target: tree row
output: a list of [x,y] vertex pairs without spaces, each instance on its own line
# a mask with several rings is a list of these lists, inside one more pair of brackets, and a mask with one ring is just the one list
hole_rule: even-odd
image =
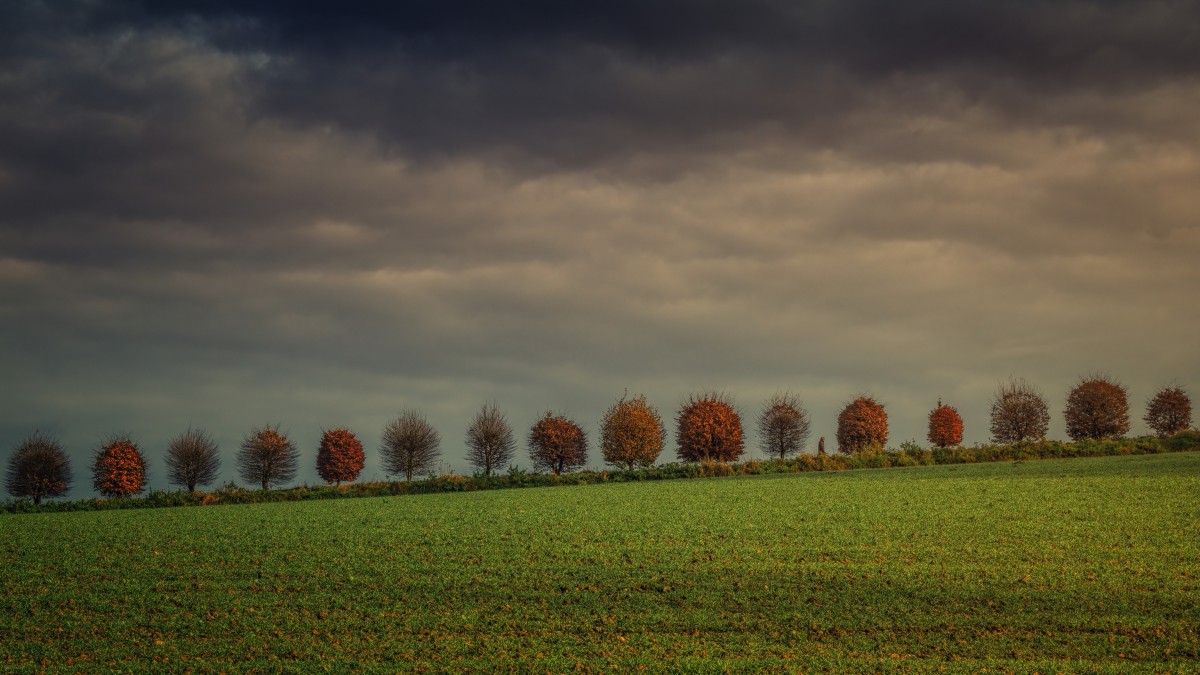
[[[674,416],[677,456],[682,461],[723,463],[737,460],[745,451],[742,417],[732,400],[720,392],[692,394]],[[617,400],[605,413],[600,426],[600,450],[605,463],[624,469],[652,466],[659,459],[668,437],[659,411],[642,396]],[[1115,438],[1129,433],[1128,389],[1105,375],[1082,378],[1068,393],[1064,414],[1068,433],[1073,440]],[[8,494],[35,502],[67,494],[73,475],[68,456],[56,439],[36,431],[17,445],[9,461],[6,480]],[[383,428],[379,451],[386,472],[409,480],[434,470],[440,457],[441,436],[420,411],[405,410]],[[1051,418],[1045,396],[1025,380],[1013,380],[1000,384],[990,405],[992,441],[1003,444],[1045,439]],[[275,425],[253,429],[244,437],[236,456],[237,473],[245,482],[265,490],[294,481],[301,458],[296,444]],[[525,439],[534,471],[560,474],[578,470],[587,464],[588,440],[584,428],[566,416],[548,411],[531,426]],[[96,451],[91,469],[93,486],[101,496],[119,498],[138,494],[145,490],[147,461],[141,447],[126,435],[108,437]],[[761,451],[780,460],[805,450],[812,425],[804,404],[792,393],[778,393],[765,402],[756,419]],[[169,441],[165,454],[168,482],[191,491],[213,484],[221,470],[219,446],[206,431],[190,428]],[[485,403],[466,430],[467,461],[487,477],[511,464],[517,450],[516,436],[504,413],[493,403]],[[854,454],[883,450],[888,440],[888,417],[883,403],[864,395],[848,402],[837,416],[837,451]],[[356,480],[365,465],[364,445],[353,431],[340,427],[323,431],[316,453],[316,470],[321,479],[337,485]],[[1191,400],[1184,390],[1175,386],[1161,388],[1150,401],[1144,419],[1159,437],[1165,437],[1191,426]],[[957,409],[940,401],[928,416],[928,441],[939,448],[960,445],[963,437],[963,420]],[[817,454],[826,454],[825,438],[819,438]]]

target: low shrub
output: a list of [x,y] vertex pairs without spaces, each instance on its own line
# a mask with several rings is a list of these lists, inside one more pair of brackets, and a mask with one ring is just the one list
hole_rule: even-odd
[[764,468],[763,463],[757,460],[749,460],[743,463],[738,467],[740,475],[759,475],[767,472]]
[[734,466],[726,463],[705,458],[700,463],[700,469],[697,477],[722,477],[734,475],[735,471]]
[[1163,441],[1162,444],[1170,451],[1185,451],[1189,450],[1200,449],[1200,430],[1194,429],[1187,429],[1176,433]]

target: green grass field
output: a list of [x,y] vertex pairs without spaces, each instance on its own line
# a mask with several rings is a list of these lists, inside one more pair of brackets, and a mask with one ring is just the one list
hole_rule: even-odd
[[1200,452],[1161,455],[929,467],[215,507],[0,516],[3,568],[0,584],[0,669],[59,670],[413,670],[653,670],[895,671],[1198,672],[1200,664]]

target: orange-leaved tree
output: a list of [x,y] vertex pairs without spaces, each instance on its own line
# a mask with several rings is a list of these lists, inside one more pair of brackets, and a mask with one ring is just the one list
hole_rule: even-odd
[[557,415],[549,411],[531,427],[528,440],[531,460],[536,470],[541,471],[548,470],[557,475],[583,467],[587,460],[587,445],[586,434],[578,424],[563,415]]
[[601,424],[601,448],[605,462],[627,470],[652,465],[663,450],[666,435],[664,425],[658,411],[647,402],[644,394],[632,399],[623,397],[607,409]]
[[858,453],[873,449],[881,449],[886,446],[888,435],[888,418],[883,405],[870,396],[860,396],[844,406],[838,417],[837,439],[840,452]]
[[1048,430],[1050,417],[1047,403],[1038,389],[1025,379],[1011,379],[1000,385],[995,393],[991,406],[991,433],[994,442],[1008,444],[1024,441],[1045,439]]
[[1068,394],[1064,413],[1067,434],[1074,440],[1114,438],[1124,436],[1130,429],[1127,388],[1105,374],[1095,374],[1085,378],[1081,378]]
[[273,485],[278,485],[294,480],[298,467],[298,451],[295,445],[286,434],[279,431],[278,426],[268,425],[251,431],[244,439],[237,458],[237,462],[240,475],[247,483],[260,485],[262,490],[267,490]]
[[963,437],[963,421],[956,408],[946,405],[939,399],[936,406],[929,415],[928,436],[928,441],[935,446],[944,448],[961,444]]
[[362,443],[353,432],[346,428],[340,427],[323,431],[317,453],[317,472],[324,481],[339,485],[343,481],[354,481],[363,469],[365,457]]
[[733,462],[744,453],[744,433],[740,414],[730,399],[721,392],[711,391],[700,394],[692,394],[676,414],[676,430],[677,454],[680,460],[706,462]]
[[112,435],[97,451],[93,468],[94,487],[102,496],[122,498],[142,492],[146,484],[146,460],[139,447],[126,435]]
[[1165,438],[1190,427],[1192,417],[1192,407],[1190,398],[1186,391],[1177,386],[1162,387],[1150,401],[1144,419],[1149,427],[1153,430],[1158,437]]
[[769,456],[784,459],[788,456],[802,451],[810,435],[810,418],[801,401],[792,392],[783,392],[774,394],[765,404],[758,419],[758,429],[761,449]]
[[5,485],[9,494],[14,497],[31,499],[34,505],[40,504],[42,499],[63,496],[69,489],[73,478],[68,457],[57,440],[37,431],[19,443],[9,461]]

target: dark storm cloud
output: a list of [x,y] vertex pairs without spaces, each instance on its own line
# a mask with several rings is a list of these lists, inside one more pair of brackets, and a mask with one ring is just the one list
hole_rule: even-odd
[[983,0],[800,2],[753,0],[738,3],[689,0],[494,3],[484,0],[389,3],[237,2],[201,2],[149,3],[139,9],[149,18],[177,21],[195,16],[219,19],[231,25],[230,35],[254,44],[244,20],[253,20],[258,37],[282,51],[344,53],[367,47],[400,43],[406,50],[439,58],[490,60],[499,51],[587,42],[650,57],[689,59],[731,51],[759,51],[844,63],[866,71],[891,72],[967,63],[992,64],[1029,78],[1091,77],[1110,84],[1115,74],[1097,67],[1118,66],[1120,76],[1151,73],[1158,78],[1197,67],[1195,2],[990,2]]
[[[626,161],[633,153],[697,150],[730,143],[728,137],[772,124],[819,147],[843,147],[858,130],[837,125],[839,115],[865,105],[866,87],[888,86],[907,96],[890,104],[921,106],[923,76],[936,76],[942,91],[1017,117],[1068,90],[1124,91],[1196,74],[1200,68],[1200,14],[1195,3],[1011,2],[681,2],[524,2],[337,3],[204,2],[104,4],[78,13],[108,30],[159,28],[200,36],[227,50],[268,58],[263,67],[243,74],[250,113],[316,126],[330,124],[375,135],[408,155],[443,156],[490,151],[530,167],[583,166],[606,160]],[[104,101],[142,102],[124,92],[101,91]]]
[[[670,178],[747,145],[778,145],[809,152],[831,149],[876,161],[1004,163],[1004,150],[958,137],[946,142],[922,131],[923,118],[983,111],[1004,122],[1134,130],[1138,135],[1176,134],[1189,123],[1155,118],[1143,105],[1097,105],[1096,99],[1151,89],[1164,79],[1195,76],[1200,56],[1196,3],[809,3],[441,3],[347,4],[186,2],[182,3],[80,3],[50,10],[36,3],[17,3],[11,8],[9,75],[0,85],[5,113],[0,138],[9,185],[2,204],[13,221],[43,223],[47,251],[96,250],[85,238],[52,236],[80,215],[130,221],[195,218],[242,227],[290,219],[281,207],[298,213],[345,212],[345,203],[329,204],[327,191],[297,188],[294,175],[282,181],[272,199],[262,199],[273,180],[249,159],[258,139],[238,138],[249,124],[352,131],[411,159],[488,157],[520,172],[611,168],[649,178]],[[370,195],[345,194],[346,201],[371,202]]]
[[[943,2],[733,3],[660,2],[504,4],[467,2],[343,8],[332,14],[264,3],[248,7],[204,4],[185,8],[241,25],[235,18],[253,18],[263,40],[284,60],[263,72],[259,102],[271,114],[309,124],[335,124],[376,134],[408,153],[439,155],[487,150],[522,161],[579,167],[607,160],[624,161],[633,153],[699,151],[728,145],[728,138],[771,124],[818,147],[844,147],[862,128],[836,124],[840,114],[867,105],[865,88],[884,84],[904,95],[891,105],[920,106],[922,76],[935,75],[942,89],[1020,118],[1031,101],[1076,89],[1119,91],[1198,72],[1200,61],[1196,6],[1192,3],[1148,4]],[[1021,82],[1015,92],[996,85],[1007,81]]]

